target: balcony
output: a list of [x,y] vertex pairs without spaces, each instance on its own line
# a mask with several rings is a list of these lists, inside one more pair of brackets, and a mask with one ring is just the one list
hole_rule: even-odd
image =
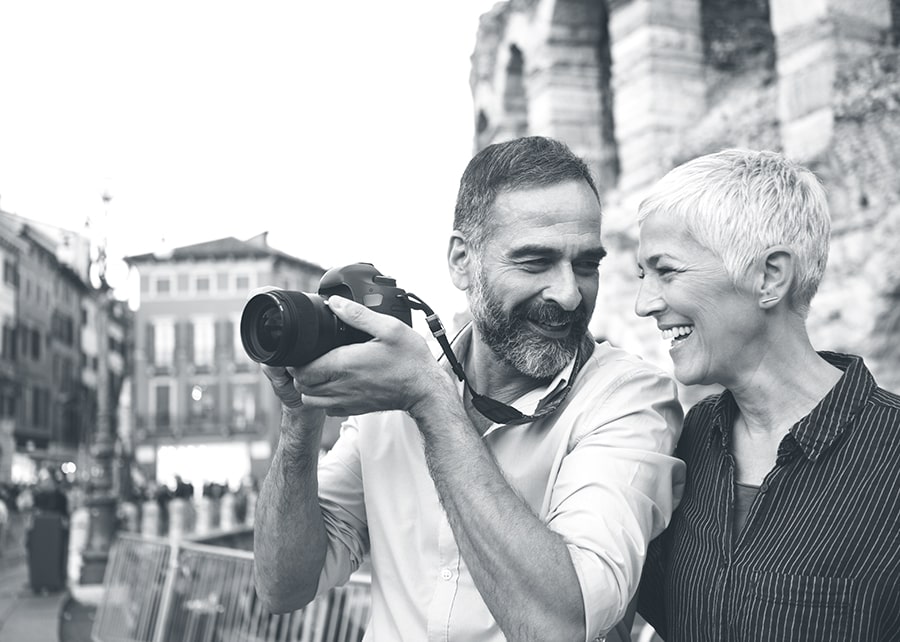
[[193,416],[187,415],[175,416],[146,413],[135,415],[135,428],[142,433],[144,437],[185,438],[210,437],[247,436],[266,434],[271,422],[265,413],[257,413],[253,419],[233,414],[223,418],[215,415],[205,416]]

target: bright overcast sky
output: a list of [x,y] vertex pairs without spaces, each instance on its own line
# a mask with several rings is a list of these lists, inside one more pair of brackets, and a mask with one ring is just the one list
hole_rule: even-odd
[[104,189],[112,196],[106,226],[111,258],[157,250],[163,237],[169,248],[229,236],[245,239],[268,230],[271,245],[326,267],[364,260],[398,279],[398,284],[421,295],[448,321],[462,301],[449,284],[444,259],[458,179],[472,152],[474,115],[468,80],[478,18],[495,0],[294,2],[158,1],[145,3],[89,0],[51,2],[0,0],[0,209],[80,232],[88,216],[102,224]]

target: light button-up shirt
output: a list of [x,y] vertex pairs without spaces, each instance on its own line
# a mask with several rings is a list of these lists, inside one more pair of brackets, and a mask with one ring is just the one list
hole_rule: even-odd
[[[606,633],[622,616],[636,590],[649,541],[664,529],[680,496],[684,472],[682,462],[671,456],[680,430],[682,414],[672,379],[638,358],[604,343],[597,345],[577,375],[569,396],[555,412],[532,423],[490,427],[482,437],[507,480],[545,525],[566,541],[582,591],[587,641]],[[482,598],[460,553],[426,465],[421,436],[415,422],[403,412],[380,412],[348,419],[334,448],[322,459],[319,469],[319,495],[329,537],[328,551],[319,584],[319,594],[346,581],[367,553],[372,559],[372,614],[365,638],[366,642],[435,641],[497,642],[505,639]],[[559,384],[556,380],[543,389],[530,392],[513,405],[526,413]],[[559,377],[571,375],[569,367]]]

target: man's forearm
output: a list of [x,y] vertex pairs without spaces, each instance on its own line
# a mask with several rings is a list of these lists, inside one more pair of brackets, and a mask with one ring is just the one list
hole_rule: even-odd
[[580,585],[570,556],[564,541],[538,518],[510,486],[459,404],[454,404],[445,399],[438,410],[433,406],[415,418],[424,437],[427,464],[461,553],[482,597],[507,638],[511,640],[583,640],[585,619]]
[[268,609],[274,612],[287,612],[302,607],[314,597],[325,557],[327,538],[318,499],[317,466],[322,426],[321,413],[295,410],[284,410],[282,418],[281,436],[269,470],[260,490],[254,527],[254,555],[257,592]]

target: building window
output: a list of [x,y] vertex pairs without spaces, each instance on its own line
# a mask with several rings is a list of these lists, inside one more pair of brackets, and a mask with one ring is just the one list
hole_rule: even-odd
[[156,291],[157,295],[169,295],[171,288],[170,279],[167,277],[159,277],[156,281]]
[[220,292],[225,292],[229,291],[229,273],[217,273],[217,290]]
[[241,317],[238,315],[232,319],[231,325],[234,329],[232,334],[234,362],[240,366],[247,366],[252,364],[253,362],[247,354],[243,346],[240,333],[240,321]]
[[250,287],[249,282],[249,277],[246,275],[237,275],[235,281],[236,285],[236,289],[241,293],[248,291]]
[[5,259],[3,269],[3,278],[4,282],[13,287],[18,287],[19,283],[19,274],[17,264],[10,260]]
[[141,275],[140,280],[140,292],[143,294],[149,294],[150,290],[150,281],[148,275]]
[[189,406],[189,417],[192,424],[201,423],[215,419],[215,390],[214,386],[203,383],[188,384]]
[[11,386],[0,386],[0,418],[17,419],[17,405],[16,405],[18,396],[15,389]]
[[189,289],[189,275],[183,273],[177,275],[177,291],[180,293],[187,293]]
[[31,329],[31,356],[35,361],[39,361],[41,357],[41,339],[39,330],[35,329]]
[[231,413],[235,428],[242,431],[252,425],[256,418],[256,384],[250,383],[234,383],[232,387],[231,395],[232,403]]
[[16,330],[14,326],[4,323],[2,330],[2,345],[0,345],[0,357],[10,361],[16,361],[17,350],[16,337]]
[[153,411],[156,427],[169,427],[171,424],[171,410],[170,387],[168,384],[157,384],[154,389],[154,400]]
[[26,407],[30,413],[29,417],[31,425],[37,428],[49,428],[50,405],[49,407],[50,398],[48,390],[36,386],[26,390],[25,400],[27,405]]
[[194,344],[193,348],[194,356],[194,362],[196,365],[207,366],[213,365],[215,332],[214,322],[212,318],[203,317],[194,319],[193,324],[193,336]]
[[210,278],[207,276],[198,276],[196,280],[196,289],[198,293],[208,293],[210,289]]
[[153,327],[153,363],[158,366],[171,366],[173,362],[175,335],[174,324],[170,321],[158,320]]

